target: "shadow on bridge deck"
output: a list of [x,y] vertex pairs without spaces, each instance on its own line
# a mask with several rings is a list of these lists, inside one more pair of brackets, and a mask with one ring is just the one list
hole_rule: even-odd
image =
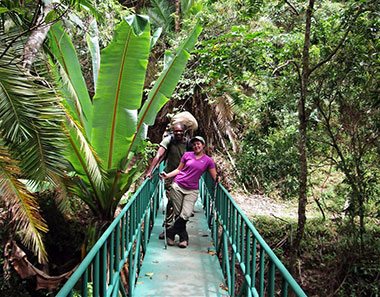
[[[162,210],[160,210],[154,226],[148,248],[141,269],[134,293],[134,297],[190,296],[195,297],[201,296],[214,297],[214,296],[223,297],[228,296],[228,292],[223,289],[224,285],[224,278],[216,255],[213,255],[214,248],[203,210],[200,202],[197,201],[195,211],[195,216],[191,218],[187,225],[189,236],[189,245],[186,249],[182,249],[177,246],[169,246],[165,250],[164,241],[158,239],[158,235],[163,230],[162,225],[163,217]],[[178,244],[178,235],[175,240]]]

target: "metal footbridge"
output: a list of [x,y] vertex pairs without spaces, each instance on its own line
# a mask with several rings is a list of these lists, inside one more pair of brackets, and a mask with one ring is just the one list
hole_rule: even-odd
[[120,213],[104,233],[61,289],[56,296],[61,297],[69,296],[76,297],[114,297],[119,296],[142,297],[191,296],[195,297],[234,296],[307,296],[263,239],[253,225],[240,209],[226,189],[220,183],[216,186],[209,175],[205,173],[200,182],[200,196],[196,206],[195,216],[191,218],[187,226],[190,237],[188,249],[181,249],[176,246],[165,247],[164,242],[158,239],[158,235],[162,230],[164,195],[164,187],[156,172],[152,179],[145,180]]

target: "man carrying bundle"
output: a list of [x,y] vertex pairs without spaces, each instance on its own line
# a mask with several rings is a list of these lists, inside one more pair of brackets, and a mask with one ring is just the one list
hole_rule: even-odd
[[[184,153],[192,149],[189,143],[189,138],[185,135],[187,131],[192,131],[197,129],[197,122],[193,116],[188,112],[182,112],[173,117],[171,124],[171,133],[163,138],[160,144],[155,157],[153,159],[146,174],[146,178],[151,178],[154,170],[159,163],[164,160],[166,161],[165,171],[170,172],[177,168]],[[172,201],[168,200],[166,208],[166,218],[164,223],[164,227],[169,227],[173,222],[174,217]],[[166,196],[169,197],[168,194],[171,188],[172,179],[166,179],[165,184]],[[159,239],[164,239],[165,235],[163,231],[159,236]]]

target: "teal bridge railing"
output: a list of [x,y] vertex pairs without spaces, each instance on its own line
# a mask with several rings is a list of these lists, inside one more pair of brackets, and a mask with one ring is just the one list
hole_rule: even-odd
[[[85,297],[89,296],[98,297],[134,296],[134,290],[143,257],[146,252],[150,235],[164,190],[163,182],[159,178],[157,169],[152,179],[145,180],[123,209],[93,247],[58,293],[56,297]],[[203,203],[205,212],[214,241],[216,254],[220,260],[230,296],[307,296],[281,262],[265,242],[253,225],[243,213],[225,188],[220,184],[215,184],[209,174],[205,174],[200,182],[200,193]],[[243,283],[236,280],[244,278]]]
[[[220,184],[216,185],[209,174],[205,174],[200,183],[200,191],[208,223],[211,230],[216,252],[221,260],[221,265],[226,281],[230,296],[252,296],[256,297],[269,296],[307,296],[282,263],[261,236],[251,222],[236,203],[226,189]],[[243,283],[237,283],[237,275],[243,275]]]

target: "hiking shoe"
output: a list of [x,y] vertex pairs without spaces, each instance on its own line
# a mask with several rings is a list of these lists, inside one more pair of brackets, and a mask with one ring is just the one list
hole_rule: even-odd
[[183,248],[187,248],[188,244],[188,241],[186,240],[182,241],[178,244],[178,247]]
[[175,241],[172,239],[167,237],[166,242],[168,246],[174,246],[175,245]]
[[164,240],[165,238],[165,232],[163,231],[164,232],[160,233],[158,238],[161,240]]

